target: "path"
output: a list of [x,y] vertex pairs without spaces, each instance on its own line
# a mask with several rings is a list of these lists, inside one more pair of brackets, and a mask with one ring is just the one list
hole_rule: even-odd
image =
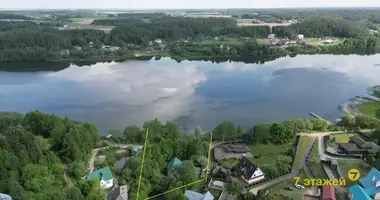
[[63,174],[64,178],[64,179],[66,183],[68,186],[68,187],[72,187],[73,185],[71,180],[69,176],[68,177],[67,167],[68,169],[67,164],[62,164],[63,166],[64,172],[64,176]]

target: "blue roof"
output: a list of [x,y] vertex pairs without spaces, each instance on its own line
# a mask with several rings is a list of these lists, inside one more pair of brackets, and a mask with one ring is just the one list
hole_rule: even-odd
[[354,185],[350,187],[349,186],[349,190],[352,195],[352,200],[372,200],[370,196],[364,191],[362,187],[361,187],[357,184]]
[[199,167],[195,167],[195,171],[198,175],[201,171],[201,168]]
[[369,188],[376,189],[376,184],[379,180],[380,182],[380,173],[376,168],[372,168],[368,174],[368,175],[364,177],[359,179],[359,183],[364,187],[362,188]]
[[139,148],[140,147],[136,146],[132,148],[132,152],[136,153],[137,151],[138,153]]

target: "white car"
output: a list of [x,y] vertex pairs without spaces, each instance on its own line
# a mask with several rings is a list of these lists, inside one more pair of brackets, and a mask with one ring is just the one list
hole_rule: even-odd
[[296,185],[294,186],[298,189],[305,189],[305,187],[301,185]]

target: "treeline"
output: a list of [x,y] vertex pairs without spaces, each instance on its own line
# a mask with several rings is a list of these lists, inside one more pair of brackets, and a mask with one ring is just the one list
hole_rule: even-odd
[[312,17],[314,18],[309,18],[295,24],[293,24],[287,27],[274,27],[273,32],[278,36],[282,37],[295,38],[298,34],[302,34],[306,37],[322,37],[326,36],[347,37],[356,37],[360,35],[368,35],[368,30],[365,24],[355,21],[351,21],[335,17]]
[[[49,200],[56,199],[60,200],[71,199],[80,200],[84,199],[99,200],[104,199],[105,193],[98,190],[99,182],[94,181],[89,183],[81,181],[80,178],[75,179],[77,184],[73,187],[67,188],[63,176],[65,163],[72,167],[72,163],[86,163],[99,137],[95,126],[91,124],[74,121],[54,115],[45,114],[37,111],[33,111],[24,115],[13,113],[0,113],[0,193],[4,193],[8,194],[15,200],[27,199],[34,200]],[[84,169],[79,173],[83,176],[85,172],[84,165],[77,169]]]
[[5,13],[0,13],[0,19],[21,19],[25,20],[32,19],[26,16],[17,14]]

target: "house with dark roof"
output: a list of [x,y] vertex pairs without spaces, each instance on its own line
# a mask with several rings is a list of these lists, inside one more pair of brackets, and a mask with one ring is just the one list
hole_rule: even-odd
[[373,142],[368,142],[366,141],[358,135],[356,136],[354,136],[350,137],[349,142],[349,143],[356,144],[358,148],[359,148],[363,151],[362,152],[366,151],[371,154],[373,154],[379,152],[380,152],[380,147],[376,144]]
[[213,195],[209,192],[208,192],[204,194],[203,194],[196,192],[188,190],[185,191],[185,196],[190,200],[214,200],[214,199]]
[[256,165],[246,157],[242,157],[238,164],[237,163],[236,170],[239,175],[240,175],[243,180],[249,184],[251,184],[259,181],[265,179],[263,171]]
[[322,200],[336,200],[335,194],[335,190],[334,186],[330,185],[326,185],[322,187]]
[[128,200],[128,191],[127,186],[117,186],[113,188],[107,195],[106,200]]
[[94,171],[88,174],[85,178],[88,181],[92,181],[90,180],[96,179],[100,181],[100,187],[103,188],[111,188],[113,185],[113,178],[112,173],[109,167],[105,167],[107,168],[102,168]]
[[360,148],[354,143],[339,143],[337,144],[338,148],[338,152],[340,153],[344,153],[349,155],[356,154],[362,154],[363,150]]

